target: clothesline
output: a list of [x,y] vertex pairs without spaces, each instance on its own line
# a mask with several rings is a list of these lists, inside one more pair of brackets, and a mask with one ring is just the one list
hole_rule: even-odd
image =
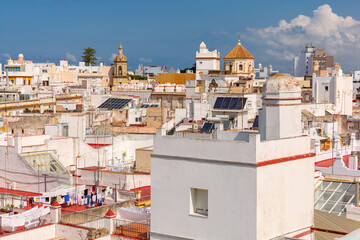
[[1,222],[2,226],[0,227],[6,231],[14,231],[18,228],[16,227],[25,226],[26,229],[27,228],[38,226],[40,222],[39,219],[42,216],[46,215],[50,213],[50,208],[48,207],[43,207],[45,206],[40,207],[40,208],[37,206],[27,211],[20,214],[5,216],[1,216]]
[[76,205],[74,204],[94,206],[96,202],[97,203],[103,203],[106,197],[113,194],[113,188],[107,187],[101,190],[97,188],[97,192],[94,185],[90,188],[86,188],[84,184],[80,186],[67,188],[65,189],[59,189],[55,191],[47,192],[40,196],[30,197],[30,201],[39,203],[52,204],[56,200],[60,204]]

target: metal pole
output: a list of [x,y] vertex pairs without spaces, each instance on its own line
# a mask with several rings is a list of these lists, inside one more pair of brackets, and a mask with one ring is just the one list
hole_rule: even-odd
[[39,164],[37,165],[38,167],[38,192],[40,195],[40,185],[39,172]]
[[115,184],[115,204],[117,201],[117,188],[116,185],[118,184]]
[[78,201],[77,186],[77,164],[78,156],[77,155],[75,159],[76,161],[75,179],[75,194],[76,202],[75,200],[76,207],[76,211],[78,211]]
[[359,207],[359,182],[356,182],[356,200],[355,198],[356,203],[355,206],[358,207]]
[[44,191],[47,192],[47,185],[46,187],[47,176],[48,175],[44,174]]
[[244,115],[243,116],[244,113],[244,101],[243,103],[244,99],[244,87],[242,90],[242,132],[244,129],[244,117],[243,119]]
[[334,158],[334,152],[335,138],[334,133],[335,135],[334,126],[334,120],[335,122],[334,117],[334,113],[333,116],[333,133],[332,140],[333,138],[332,143],[332,175],[333,173]]

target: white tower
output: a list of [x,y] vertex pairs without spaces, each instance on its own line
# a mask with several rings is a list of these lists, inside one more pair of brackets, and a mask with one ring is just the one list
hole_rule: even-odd
[[208,74],[209,70],[220,70],[220,54],[217,50],[211,51],[208,50],[204,42],[203,41],[200,45],[199,51],[196,52],[196,58],[195,56],[196,62],[196,79],[200,79],[200,74]]
[[262,101],[263,99],[262,107],[259,111],[259,129],[262,140],[272,140],[284,138],[296,137],[301,135],[301,111],[300,106],[302,97],[301,96],[301,88],[298,82],[291,76],[287,74],[277,74],[266,81],[263,86],[263,90]]
[[342,115],[352,115],[353,85],[353,78],[344,76],[343,72],[339,63],[335,63],[335,67],[332,71],[332,77],[330,81],[330,89],[329,100],[330,102],[335,104],[335,106],[336,112]]

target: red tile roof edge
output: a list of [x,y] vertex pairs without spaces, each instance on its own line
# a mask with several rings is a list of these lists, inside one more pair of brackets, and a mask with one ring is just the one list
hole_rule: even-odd
[[51,205],[51,207],[60,208],[61,206],[57,201],[56,199]]
[[136,188],[130,189],[130,191],[144,190],[145,189],[151,188],[151,185],[147,185],[149,186],[144,186]]
[[112,210],[110,208],[108,211],[104,216],[106,218],[112,218],[116,217],[116,216]]
[[42,194],[41,193],[27,192],[29,191],[16,190],[12,189],[0,188],[0,193],[7,193],[15,195],[30,197],[38,196],[42,196]]
[[309,153],[305,154],[298,155],[287,157],[275,159],[259,162],[257,163],[257,167],[266,166],[266,165],[270,165],[283,162],[291,161],[300,159],[305,158],[313,157],[317,154],[313,153]]

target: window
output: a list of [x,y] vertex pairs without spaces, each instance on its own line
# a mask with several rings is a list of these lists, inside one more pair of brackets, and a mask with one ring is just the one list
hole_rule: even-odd
[[243,65],[241,63],[239,66],[239,71],[242,71],[243,69]]
[[328,86],[325,86],[324,90],[327,91],[328,91]]
[[208,190],[206,189],[191,188],[190,191],[190,214],[194,215],[207,216],[208,216]]
[[136,117],[135,120],[137,122],[141,122],[142,120],[142,118],[140,117]]
[[26,85],[26,79],[23,80],[23,85]]

